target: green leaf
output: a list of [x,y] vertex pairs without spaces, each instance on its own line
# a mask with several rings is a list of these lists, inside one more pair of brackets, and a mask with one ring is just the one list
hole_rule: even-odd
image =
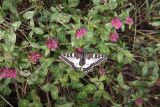
[[155,45],[158,47],[160,47],[160,43],[159,43]]
[[123,54],[129,58],[133,58],[133,54],[132,54],[127,50],[123,50],[123,52],[122,50]]
[[18,29],[21,24],[21,21],[18,21],[11,24],[11,25],[15,31]]
[[93,32],[87,32],[87,35],[85,35],[85,41],[88,42],[93,42],[94,41],[93,36],[94,36]]
[[32,48],[40,48],[40,47],[37,43],[31,42],[30,45]]
[[41,63],[42,62],[40,67],[38,67],[40,68],[36,70],[35,73],[38,73],[40,76],[45,77],[43,76],[47,75],[48,71],[48,67],[53,63],[53,59],[52,58],[48,58],[46,59],[41,59]]
[[19,104],[19,107],[28,107],[29,103],[30,104],[29,100],[25,99],[23,99],[19,102],[18,106]]
[[34,11],[27,11],[27,12],[23,14],[24,19],[32,19],[35,13]]
[[98,82],[99,81],[97,77],[93,77],[95,78],[90,78],[90,81],[94,83],[94,82]]
[[96,5],[100,4],[101,0],[92,0],[93,4]]
[[29,107],[43,107],[42,103],[38,102],[35,102],[35,101],[31,103],[30,102]]
[[123,53],[119,52],[117,56],[117,59],[120,64],[123,60],[123,55],[124,57]]
[[58,12],[56,8],[52,6],[51,9],[53,12]]
[[62,77],[58,80],[63,83],[68,81],[68,74],[64,74],[63,77]]
[[79,89],[83,87],[83,84],[82,83],[74,82],[75,83],[71,83],[72,87],[75,89]]
[[79,4],[79,0],[68,0],[68,5],[71,7],[75,7]]
[[4,57],[0,57],[0,62],[2,62],[6,59]]
[[10,29],[6,31],[5,37],[4,41],[5,40],[6,49],[8,49],[6,51],[12,52],[14,50],[16,39],[16,35],[14,31],[12,30],[14,29]]
[[156,27],[159,26],[160,26],[160,21],[153,21],[155,22],[150,22],[149,24]]
[[155,61],[149,61],[148,64],[149,67],[154,67],[155,63]]
[[44,33],[42,29],[40,28],[36,28],[38,27],[34,28],[35,35],[36,34],[43,34]]
[[4,0],[3,5],[2,3],[2,7],[5,11],[6,10],[10,9],[10,6],[12,6],[12,2],[9,0]]
[[102,93],[104,99],[106,100],[110,100],[111,98],[108,93],[109,92],[103,91],[103,95]]
[[75,81],[79,81],[80,76],[78,72],[68,72],[69,76],[71,79],[71,80]]
[[102,75],[99,79],[99,81],[103,81],[106,80],[106,75]]
[[42,90],[46,92],[50,91],[51,87],[51,84],[49,83],[46,84],[41,87]]
[[121,71],[118,75],[117,80],[119,84],[123,89],[127,90],[131,87],[129,87],[126,85],[125,84],[123,78],[122,72]]
[[64,104],[56,104],[55,107],[73,107],[73,102],[68,102]]
[[126,64],[127,64],[132,62],[134,58],[133,54],[132,54],[127,50],[121,50],[121,52],[122,52],[124,56],[123,55],[123,60],[126,60],[121,63]]
[[4,0],[3,4],[2,5],[2,9],[6,10],[10,10],[16,17],[18,17],[17,6],[16,1],[14,0]]
[[104,91],[99,90],[94,93],[94,97],[96,97],[100,98],[102,96],[103,92]]
[[120,19],[126,19],[129,15],[129,14],[132,9],[131,8],[127,8],[129,9],[122,10],[120,15],[119,16]]
[[105,29],[109,32],[111,32],[112,26],[112,24],[110,23],[106,23],[105,25]]
[[31,28],[35,28],[35,24],[33,19],[34,18],[30,19],[30,26]]
[[60,23],[66,23],[70,21],[71,15],[64,13],[53,13],[51,16],[51,21],[58,21]]
[[6,86],[2,87],[2,90],[0,90],[0,94],[2,94],[1,91],[2,91],[4,95],[8,95],[12,92],[9,86]]
[[5,30],[1,30],[0,28],[0,40],[4,38],[5,34]]
[[4,85],[6,85],[6,86],[10,84],[11,83],[11,79],[5,79],[4,81]]
[[90,93],[91,94],[95,92],[96,92],[97,89],[95,85],[91,84],[89,84],[85,86],[84,89],[86,92],[86,93]]
[[113,106],[110,107],[122,107],[121,104],[119,104],[113,103]]
[[12,56],[10,52],[5,52],[4,55],[5,60],[9,60],[8,61],[12,59]]
[[59,91],[57,87],[53,84],[51,87],[50,93],[51,92],[52,99],[54,99],[54,100],[58,98],[58,95]]
[[84,91],[80,91],[77,96],[77,99],[86,99],[87,97],[87,93]]
[[9,44],[14,45],[16,41],[16,33],[11,29],[10,28],[9,33],[11,35],[8,35],[8,40],[10,40],[7,42],[5,39],[5,43],[6,41],[8,45],[8,42],[10,43]]
[[4,17],[0,11],[0,24],[1,24],[5,21]]
[[145,64],[142,69],[142,75],[145,76],[148,72],[148,68],[147,64]]
[[110,10],[114,10],[118,5],[117,6],[117,1],[115,0],[109,0],[108,5]]
[[95,83],[99,90],[104,90],[104,86],[102,82],[97,82]]
[[[50,72],[51,70],[53,77],[53,78],[55,81],[56,82],[60,81],[58,80],[61,79],[63,75],[63,71],[61,67],[60,69],[61,65],[64,66],[64,64],[60,63],[58,64],[60,65],[55,65],[51,66]],[[67,77],[66,76],[63,78],[61,82],[63,82],[63,80],[64,78],[64,82]]]
[[142,87],[148,87],[148,81],[144,81],[134,80],[136,81],[132,81],[130,84],[134,86],[138,87],[142,89],[145,89]]
[[125,25],[123,23],[121,28],[122,32],[126,31],[125,30]]
[[124,84],[123,77],[122,73],[120,72],[118,75],[117,80],[119,84]]
[[41,67],[44,68],[48,68],[53,62],[53,58],[44,58],[46,59],[42,59],[41,62]]
[[100,53],[104,53],[102,54],[107,53],[109,52],[109,48],[106,46],[104,42],[102,42],[98,44],[100,51]]
[[157,63],[158,62],[155,62],[153,70],[153,76],[158,78],[159,77],[158,73],[159,69],[159,67]]

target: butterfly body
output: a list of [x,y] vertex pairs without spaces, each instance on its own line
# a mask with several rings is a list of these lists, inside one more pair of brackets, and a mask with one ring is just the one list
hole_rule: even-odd
[[67,64],[71,66],[74,70],[80,70],[86,72],[92,71],[90,70],[95,66],[96,66],[107,59],[108,58],[104,55],[100,54],[87,54],[81,53],[83,54],[71,53],[64,53],[60,55],[59,58]]

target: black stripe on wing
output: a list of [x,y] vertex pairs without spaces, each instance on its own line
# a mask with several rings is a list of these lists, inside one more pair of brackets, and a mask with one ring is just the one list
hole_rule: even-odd
[[87,68],[83,68],[83,71],[90,71],[91,67],[92,69],[93,67],[98,65],[107,59],[108,58],[104,56],[104,57],[101,58],[97,61],[93,63],[88,67]]
[[77,70],[77,69],[74,64],[75,63],[73,63],[66,58],[66,57],[62,55],[58,57],[64,62],[70,66],[75,70]]

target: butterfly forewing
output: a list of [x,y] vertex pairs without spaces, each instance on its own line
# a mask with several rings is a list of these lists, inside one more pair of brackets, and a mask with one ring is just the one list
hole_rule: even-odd
[[80,68],[79,63],[80,60],[79,55],[72,53],[62,53],[59,57],[60,59],[70,66],[75,70],[79,69]]
[[83,67],[82,65],[82,70],[85,72],[89,72],[93,67],[98,65],[102,62],[106,60],[108,58],[104,55],[100,54],[87,54],[86,57],[85,61],[85,65]]

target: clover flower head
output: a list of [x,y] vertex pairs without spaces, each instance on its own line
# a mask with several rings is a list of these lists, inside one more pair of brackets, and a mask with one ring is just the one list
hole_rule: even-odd
[[45,41],[45,45],[46,45],[48,49],[53,50],[57,49],[59,47],[59,43],[58,40],[57,40],[53,38],[50,38]]
[[114,43],[118,41],[119,37],[118,33],[116,32],[112,33],[111,32],[109,39],[110,41]]
[[84,50],[83,48],[76,48],[75,51],[76,53],[81,54],[85,51]]
[[137,98],[135,101],[135,105],[139,106],[143,104],[143,102],[142,98]]
[[77,30],[76,31],[76,38],[78,39],[84,36],[85,36],[86,32],[87,34],[87,29],[85,28],[81,28]]
[[37,52],[30,52],[28,56],[28,58],[31,62],[36,63],[41,57],[41,55]]
[[114,28],[115,26],[115,29],[120,29],[122,27],[122,23],[120,19],[119,18],[115,18],[111,20],[111,23]]
[[0,68],[0,78],[16,78],[17,74],[16,73],[16,69],[14,68]]
[[131,17],[127,17],[125,21],[125,23],[129,25],[133,25],[133,19]]

